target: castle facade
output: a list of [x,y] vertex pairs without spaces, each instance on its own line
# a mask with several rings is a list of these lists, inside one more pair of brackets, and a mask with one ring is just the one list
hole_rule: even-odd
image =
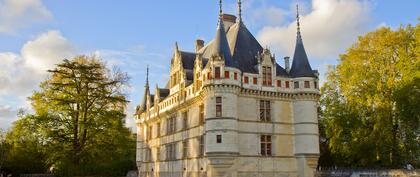
[[295,49],[291,66],[288,57],[284,57],[283,67],[276,62],[276,58],[269,49],[263,48],[246,27],[241,16],[241,2],[238,1],[238,17],[220,12],[215,38],[206,44],[201,39],[195,42],[196,50],[192,52],[181,51],[176,44],[170,66],[170,79],[164,88],[156,87],[152,95],[147,78],[143,100],[136,110],[137,138],[137,165],[140,177],[279,177],[287,176],[294,177],[312,177],[319,157],[319,144],[317,102],[320,96],[318,85],[318,72],[311,68],[304,47],[299,26],[299,15],[297,15],[297,33]]

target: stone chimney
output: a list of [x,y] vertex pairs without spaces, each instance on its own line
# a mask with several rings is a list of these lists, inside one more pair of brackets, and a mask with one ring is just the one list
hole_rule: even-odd
[[291,57],[286,56],[285,58],[284,56],[285,67],[285,69],[288,73],[290,70],[290,60],[289,62],[290,58]]
[[202,48],[204,47],[204,41],[200,39],[197,39],[195,42],[196,53]]
[[228,14],[224,14],[223,13],[222,18],[224,25],[225,30],[226,32],[229,28],[230,27],[237,22],[236,21],[237,17],[234,15]]

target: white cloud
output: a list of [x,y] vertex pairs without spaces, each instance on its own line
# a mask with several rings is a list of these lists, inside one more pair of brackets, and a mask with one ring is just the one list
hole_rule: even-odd
[[47,74],[46,70],[54,67],[54,64],[59,63],[64,58],[72,56],[74,50],[71,44],[57,31],[49,31],[39,35],[33,40],[29,41],[22,47],[21,54],[19,54],[8,52],[0,52],[0,60],[2,63],[0,66],[0,121],[2,122],[2,126],[10,126],[10,122],[16,119],[16,115],[17,109],[22,108],[29,109],[29,104],[26,98],[31,95],[32,90],[36,89],[39,83],[46,78]]
[[51,14],[43,4],[41,0],[0,0],[0,33],[13,33],[17,30],[25,27],[29,25],[47,20],[52,18]]
[[27,42],[23,47],[21,51],[22,56],[25,60],[25,64],[43,73],[48,69],[53,68],[55,64],[56,64],[63,60],[63,59],[71,57],[74,53],[74,49],[72,45],[67,41],[67,39],[62,36],[59,31],[52,30],[54,31],[49,31],[38,36],[35,40]]
[[[301,29],[306,50],[307,50],[311,57],[320,58],[327,58],[336,57],[354,42],[358,36],[367,30],[367,23],[369,19],[369,13],[370,7],[369,2],[362,0],[312,0],[312,9],[305,15],[301,15]],[[284,25],[267,26],[258,32],[257,38],[260,40],[263,45],[267,45],[273,47],[274,50],[284,55],[292,55],[296,37],[296,22],[294,21]],[[281,20],[282,19],[281,14],[277,14]],[[276,16],[275,12],[272,16]]]

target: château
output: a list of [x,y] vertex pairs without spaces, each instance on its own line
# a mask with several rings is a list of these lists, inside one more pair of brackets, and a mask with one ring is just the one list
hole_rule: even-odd
[[320,95],[318,85],[318,72],[312,69],[305,51],[301,34],[298,13],[296,44],[291,67],[289,57],[284,57],[283,67],[276,62],[276,58],[268,48],[263,48],[247,28],[242,19],[241,8],[241,1],[238,0],[238,16],[223,14],[221,6],[215,38],[206,44],[203,40],[195,40],[195,52],[182,51],[176,43],[170,65],[170,79],[163,88],[156,86],[152,95],[147,77],[145,87],[144,96],[136,111],[137,137],[137,165],[140,177],[291,177],[313,177],[319,156],[319,142],[317,105]]

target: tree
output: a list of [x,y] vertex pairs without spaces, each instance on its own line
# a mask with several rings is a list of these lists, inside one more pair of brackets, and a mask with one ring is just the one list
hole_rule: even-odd
[[356,166],[382,166],[399,167],[404,164],[410,163],[419,165],[420,149],[420,111],[418,107],[420,101],[420,25],[413,27],[409,25],[393,31],[389,28],[381,28],[362,37],[344,54],[340,56],[339,64],[335,67],[331,68],[327,75],[327,81],[321,90],[322,94],[321,103],[323,117],[321,123],[325,128],[325,132],[329,145],[329,149],[335,159],[335,165]]
[[23,173],[43,173],[47,171],[48,166],[46,158],[47,153],[44,145],[45,139],[38,133],[37,126],[32,116],[28,115],[28,116],[19,117],[21,118],[13,124],[12,131],[7,132],[5,138],[5,143],[7,147],[6,156],[4,166],[6,170],[16,176]]
[[52,74],[49,79],[41,83],[39,91],[35,91],[30,98],[35,114],[31,117],[37,127],[37,133],[43,138],[43,142],[48,150],[48,157],[47,161],[55,172],[64,175],[97,174],[97,172],[109,167],[112,163],[132,161],[134,164],[134,156],[126,159],[126,154],[135,150],[133,144],[130,132],[124,125],[125,111],[127,101],[123,91],[128,82],[128,78],[126,74],[117,69],[111,70],[107,69],[104,64],[94,57],[82,56],[78,56],[71,60],[65,60],[54,69],[47,71]]

